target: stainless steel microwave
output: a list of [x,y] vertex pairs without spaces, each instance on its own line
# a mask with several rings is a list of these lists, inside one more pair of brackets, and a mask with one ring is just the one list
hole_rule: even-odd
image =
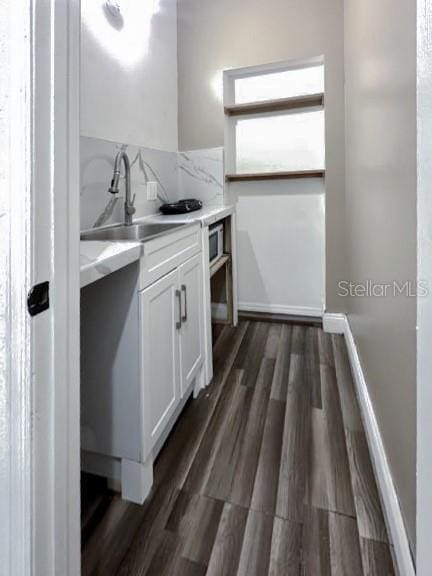
[[224,252],[224,223],[220,223],[213,226],[209,228],[209,259],[210,265],[216,262],[219,258],[223,256]]

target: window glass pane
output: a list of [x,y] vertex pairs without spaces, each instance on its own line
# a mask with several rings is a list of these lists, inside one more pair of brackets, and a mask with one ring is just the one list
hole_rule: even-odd
[[236,135],[236,173],[287,171],[324,169],[325,159],[324,110],[280,115],[269,115],[251,118],[242,118],[237,120],[235,125]]
[[324,92],[324,65],[311,67],[246,77],[235,79],[235,103],[239,104],[244,103],[284,98],[309,94]]

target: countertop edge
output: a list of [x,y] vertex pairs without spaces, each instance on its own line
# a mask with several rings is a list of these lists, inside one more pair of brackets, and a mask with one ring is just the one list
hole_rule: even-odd
[[[105,256],[103,254],[94,260],[80,267],[80,287],[82,288],[140,259],[142,252],[142,244],[138,243],[110,242],[104,240],[103,245],[107,248],[115,246],[119,249],[116,253]],[[94,246],[94,241],[80,241],[80,249],[81,255],[85,253],[84,246],[91,244]]]

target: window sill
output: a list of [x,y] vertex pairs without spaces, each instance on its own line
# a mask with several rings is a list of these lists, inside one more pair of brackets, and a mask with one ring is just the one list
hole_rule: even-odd
[[271,100],[226,106],[225,107],[225,114],[229,116],[251,115],[254,114],[274,112],[287,110],[308,108],[313,107],[322,107],[324,104],[324,93],[318,93],[304,96],[293,97],[282,99]]
[[292,171],[276,172],[233,174],[226,174],[225,178],[227,182],[253,181],[266,180],[293,179],[318,178],[325,178],[325,170],[307,170],[305,171]]

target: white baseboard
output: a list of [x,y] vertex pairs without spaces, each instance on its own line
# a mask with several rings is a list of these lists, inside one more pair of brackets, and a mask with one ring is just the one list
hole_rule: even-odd
[[278,314],[298,316],[319,317],[320,319],[323,315],[323,309],[319,307],[308,307],[292,306],[278,305],[264,304],[245,302],[239,302],[238,305],[239,311],[273,314]]
[[337,334],[344,334],[345,332],[346,324],[347,320],[345,315],[340,313],[325,313],[323,317],[323,328],[325,332]]
[[345,314],[325,314],[323,320],[324,330],[331,333],[344,334],[353,375],[360,406],[363,422],[370,451],[389,533],[390,539],[394,547],[395,557],[399,572],[401,576],[415,576],[415,570],[408,539],[399,502],[379,428],[363,371],[355,342],[348,319]]

